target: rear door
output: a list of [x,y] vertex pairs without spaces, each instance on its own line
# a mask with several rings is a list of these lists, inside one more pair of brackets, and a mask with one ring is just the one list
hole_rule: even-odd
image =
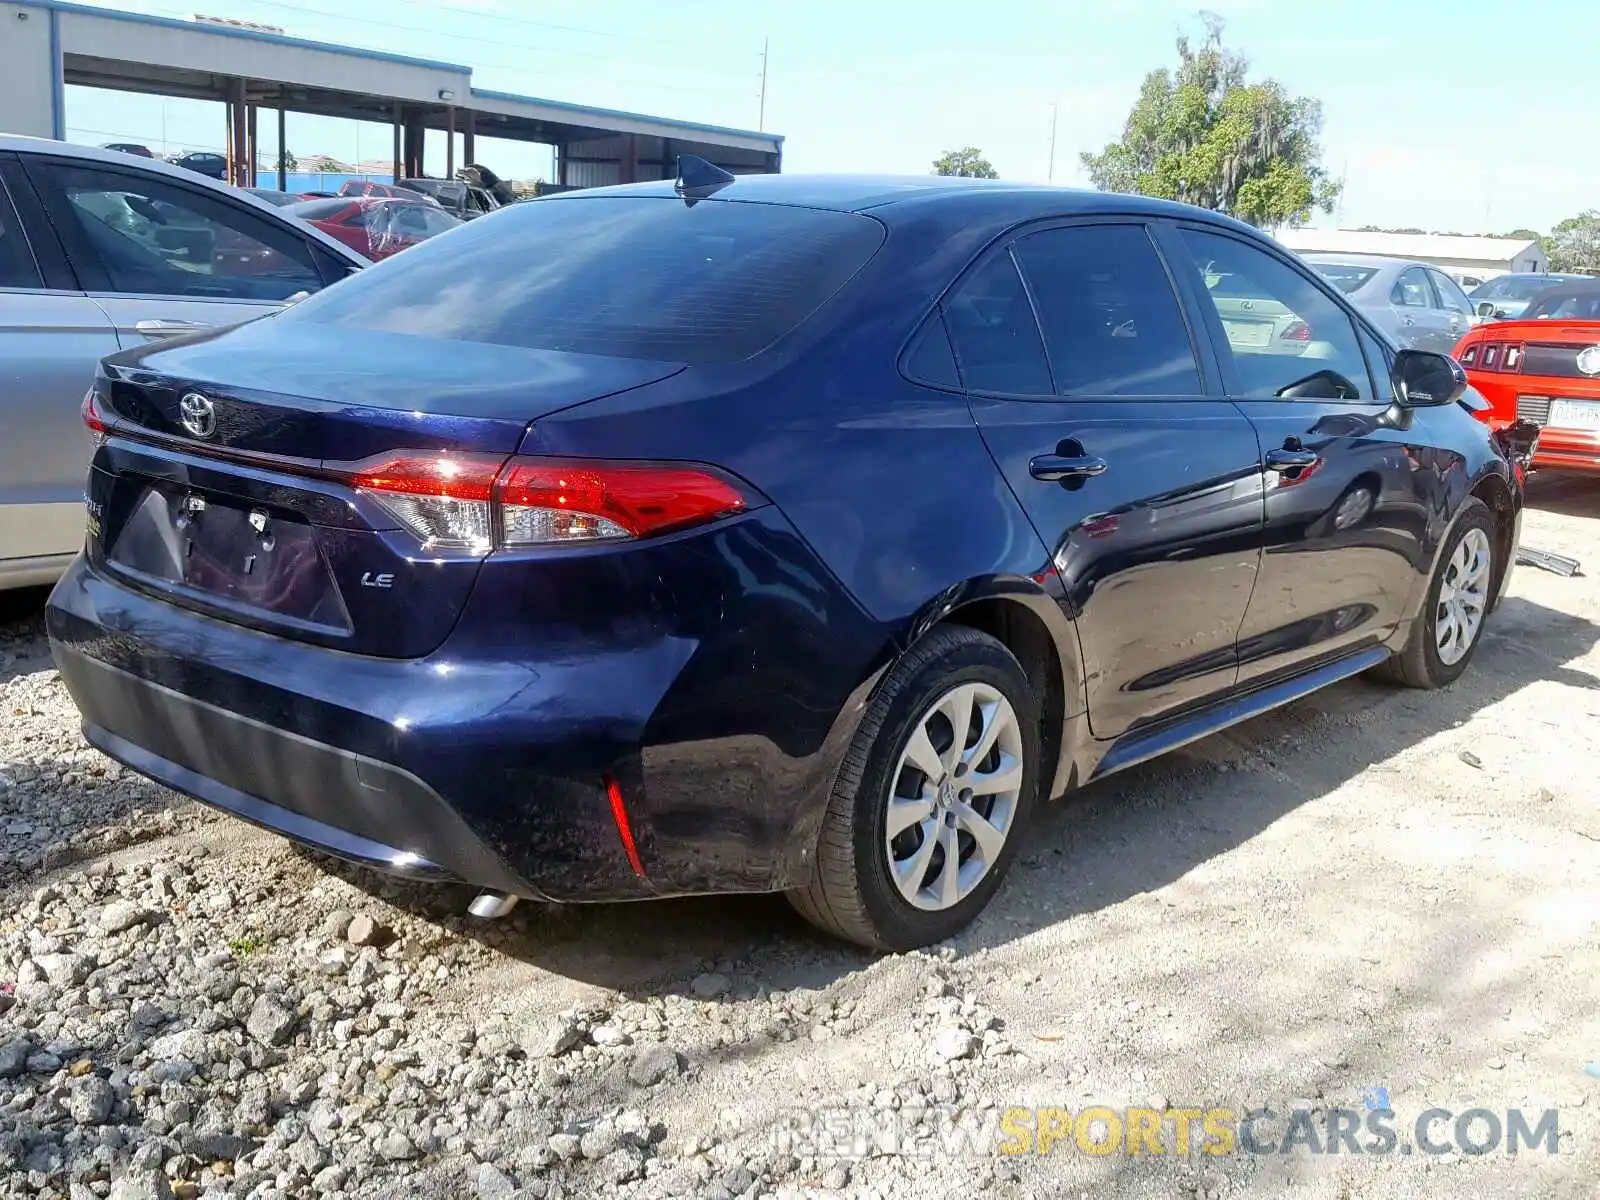
[[1239,636],[1240,682],[1299,669],[1375,641],[1394,628],[1412,591],[1422,520],[1412,473],[1429,452],[1378,420],[1394,399],[1388,387],[1375,387],[1356,323],[1318,279],[1283,256],[1212,227],[1184,226],[1171,230],[1174,252],[1198,287],[1219,262],[1233,281],[1233,292],[1250,292],[1264,305],[1285,308],[1309,334],[1303,341],[1249,347],[1226,333],[1228,305],[1209,305],[1205,315],[1230,394],[1256,427],[1263,452],[1265,553]]
[[328,281],[322,259],[289,224],[201,188],[191,188],[166,176],[41,155],[28,155],[24,164],[88,293],[109,314],[124,349],[179,334],[246,321],[277,310],[293,295],[317,291]]
[[83,490],[92,447],[79,412],[99,358],[118,349],[108,318],[76,285],[47,223],[38,209],[14,156],[0,155],[0,381],[0,587],[23,576],[45,582],[61,561],[82,547],[84,524]]
[[1063,605],[1076,625],[1085,666],[1090,720],[1095,737],[1113,739],[1137,723],[1173,712],[1231,687],[1236,675],[1235,640],[1257,570],[1261,520],[1259,452],[1251,423],[1219,391],[1147,228],[1134,221],[1091,221],[1032,230],[984,258],[951,294],[943,309],[974,417],[999,467],[1048,549],[1064,586]]
[[[1411,266],[1401,272],[1391,290],[1390,303],[1396,315],[1396,332],[1403,345],[1411,348],[1446,353],[1455,343],[1448,338],[1447,320],[1427,271],[1419,266]],[[1443,345],[1449,339],[1449,348]]]

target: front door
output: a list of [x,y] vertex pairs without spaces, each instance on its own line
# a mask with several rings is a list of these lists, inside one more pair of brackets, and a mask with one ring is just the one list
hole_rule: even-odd
[[1146,228],[1138,223],[1084,222],[1030,232],[982,261],[947,301],[945,315],[976,421],[993,456],[1050,553],[1064,586],[1064,605],[1076,626],[1084,665],[1091,728],[1097,738],[1113,739],[1136,724],[1172,713],[1231,687],[1236,677],[1235,638],[1256,575],[1261,521],[1259,453],[1254,429],[1236,407],[1210,388],[1177,296]]
[[[1420,528],[1413,473],[1420,461],[1402,433],[1381,420],[1393,399],[1388,387],[1375,387],[1355,321],[1310,273],[1256,245],[1213,230],[1184,226],[1172,234],[1198,287],[1219,269],[1229,280],[1229,294],[1205,313],[1230,392],[1257,429],[1263,454],[1265,550],[1249,607],[1239,633],[1240,682],[1297,669],[1376,641],[1394,629],[1411,594]],[[1228,325],[1240,293],[1264,307],[1283,308],[1309,333],[1303,341],[1262,343],[1235,335]]]

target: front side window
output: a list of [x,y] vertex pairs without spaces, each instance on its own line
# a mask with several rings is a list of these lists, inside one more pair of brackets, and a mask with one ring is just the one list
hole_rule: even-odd
[[40,173],[58,221],[66,221],[80,237],[81,248],[104,275],[107,291],[126,294],[275,301],[323,286],[308,244],[289,229],[277,229],[265,215],[145,175],[51,162]]
[[1031,288],[1059,394],[1070,396],[1127,396],[1196,395],[1203,388],[1177,295],[1144,228],[1134,225],[1092,225],[1048,230],[1022,238],[1013,249]]
[[1435,272],[1431,276],[1443,307],[1447,310],[1465,315],[1472,313],[1472,306],[1466,295],[1454,281],[1441,273]]
[[1232,363],[1235,394],[1251,399],[1352,400],[1370,398],[1371,384],[1352,320],[1309,276],[1264,251],[1230,237],[1184,228],[1180,235],[1223,332],[1225,341],[1216,348],[1221,360]]
[[1437,307],[1437,303],[1427,278],[1427,274],[1423,269],[1414,267],[1402,272],[1391,290],[1390,303],[1396,306],[1410,308],[1430,308]]
[[1048,363],[1032,307],[1010,253],[999,253],[978,267],[944,303],[944,316],[964,384],[969,390],[1017,395],[1046,396],[1055,393]]

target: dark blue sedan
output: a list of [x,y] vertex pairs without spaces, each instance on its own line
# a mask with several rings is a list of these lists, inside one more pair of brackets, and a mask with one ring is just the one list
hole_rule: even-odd
[[1525,444],[1490,438],[1450,358],[1392,347],[1324,281],[1255,230],[1197,209],[1136,198],[956,179],[699,178],[569,194],[504,209],[253,324],[129,351],[107,360],[84,407],[98,445],[88,483],[88,546],[49,602],[54,653],[94,746],[168,786],[322,850],[383,869],[480,888],[474,912],[501,913],[520,896],[566,902],[781,890],[818,926],[870,947],[907,948],[949,937],[990,902],[1040,802],[1372,667],[1414,687],[1442,686],[1464,671],[1505,588],[1519,531]]

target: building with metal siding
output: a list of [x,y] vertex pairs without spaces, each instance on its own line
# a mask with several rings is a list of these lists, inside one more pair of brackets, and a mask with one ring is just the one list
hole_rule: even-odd
[[680,153],[698,154],[736,172],[775,172],[780,169],[783,137],[473,88],[471,67],[301,39],[254,29],[120,12],[57,0],[0,0],[0,130],[59,139],[65,132],[64,87],[66,83],[223,102],[228,109],[229,153],[235,183],[254,183],[256,127],[261,109],[280,122],[288,111],[387,123],[394,129],[394,176],[424,176],[424,130],[447,133],[444,175],[474,160],[476,134],[556,146],[559,183],[586,187],[588,178],[610,182],[662,178]]

